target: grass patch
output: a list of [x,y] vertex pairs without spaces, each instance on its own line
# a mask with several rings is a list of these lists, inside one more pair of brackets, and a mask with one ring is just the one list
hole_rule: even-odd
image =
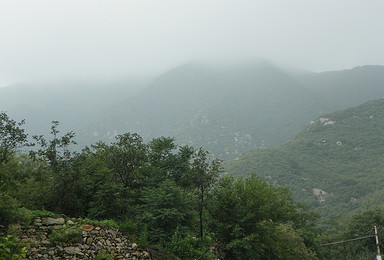
[[32,215],[32,219],[36,219],[38,217],[51,217],[53,218],[61,216],[50,211],[44,210],[33,210],[31,211]]
[[112,260],[114,259],[112,255],[105,253],[98,253],[95,259],[96,260]]
[[82,231],[80,227],[76,225],[76,226],[65,227],[55,230],[53,230],[49,237],[50,242],[56,245],[64,242],[67,243],[75,243],[79,241],[81,239],[82,235]]
[[106,227],[119,228],[119,225],[113,220],[92,220],[87,218],[83,219],[81,218],[77,218],[79,219],[75,220],[81,224],[88,224],[94,226]]

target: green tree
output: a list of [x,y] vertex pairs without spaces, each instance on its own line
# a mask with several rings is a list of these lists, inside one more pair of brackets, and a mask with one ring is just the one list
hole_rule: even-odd
[[115,175],[111,169],[107,167],[107,165],[102,155],[94,152],[87,148],[82,151],[82,153],[76,156],[74,165],[75,169],[79,176],[78,185],[79,189],[77,190],[83,210],[82,215],[97,219],[116,219],[121,217],[121,212],[122,212],[120,200],[120,193],[122,189],[122,184],[116,180]]
[[308,248],[304,242],[304,239],[299,232],[292,227],[291,225],[287,224],[278,224],[273,230],[271,234],[269,234],[272,239],[271,243],[273,246],[270,251],[271,255],[263,258],[268,259],[282,259],[286,260],[307,259],[317,259],[316,254]]
[[177,147],[174,142],[174,138],[167,137],[153,138],[148,144],[148,161],[147,166],[144,172],[146,176],[146,186],[156,187],[165,180],[168,179],[173,181],[178,185],[185,188],[189,187],[191,185],[191,181],[189,173],[191,172],[191,163],[192,157],[195,151],[194,147],[185,146]]
[[140,185],[141,174],[141,170],[145,163],[147,158],[147,146],[143,142],[142,137],[135,133],[125,133],[125,134],[116,136],[117,142],[113,143],[110,145],[101,144],[98,148],[101,148],[105,153],[107,162],[110,168],[115,172],[116,176],[123,186],[126,191],[129,188],[134,188]]
[[[374,225],[382,231],[384,227],[384,209],[380,208],[375,208],[377,209],[365,211],[359,214],[353,215],[351,219],[348,224],[347,229],[344,236],[345,238],[349,237],[350,238],[359,237],[369,235],[374,235]],[[367,250],[375,252],[376,249],[375,240],[374,238],[366,240],[362,240],[359,246],[357,246],[361,251]]]
[[156,187],[166,179],[174,179],[173,177],[177,174],[175,171],[175,167],[177,163],[177,154],[174,153],[174,151],[177,147],[174,143],[174,138],[170,138],[160,137],[151,140],[148,144],[148,166],[145,171],[146,173],[146,185]]
[[69,132],[64,135],[60,137],[58,136],[60,132],[58,129],[59,123],[58,121],[52,121],[51,131],[52,139],[47,141],[44,136],[40,135],[40,136],[35,135],[33,138],[41,148],[37,152],[33,151],[30,152],[31,156],[34,157],[39,156],[49,163],[50,167],[54,172],[58,172],[67,166],[70,162],[72,157],[72,153],[69,149],[70,145],[74,145],[78,144],[74,140],[75,134],[73,131]]
[[193,202],[191,195],[178,186],[171,180],[166,180],[157,188],[147,189],[142,199],[143,204],[142,209],[142,225],[147,228],[149,242],[156,243],[168,243],[176,231],[184,236],[188,233],[193,224],[194,217]]
[[143,172],[147,163],[147,146],[143,141],[142,137],[135,133],[124,133],[126,134],[116,136],[117,141],[109,145],[102,142],[98,143],[92,147],[99,158],[103,160],[107,168],[111,170],[113,174],[112,178],[114,183],[119,183],[119,190],[117,191],[119,195],[118,202],[120,211],[118,215],[122,220],[126,218],[127,215],[135,213],[138,202],[140,195],[140,189],[145,185]]
[[179,186],[185,188],[183,189],[187,189],[191,187],[191,180],[190,176],[191,170],[191,164],[192,158],[195,152],[195,148],[185,145],[187,146],[183,146],[179,147],[179,151],[177,155],[177,162],[174,173],[173,172],[172,178]]
[[51,172],[47,163],[39,160],[33,160],[26,154],[19,153],[13,156],[5,165],[3,173],[9,177],[8,194],[20,202],[21,205],[29,209],[40,209],[46,206],[52,194],[52,185],[53,178]]
[[27,135],[21,127],[24,123],[24,120],[17,122],[9,117],[6,113],[2,112],[0,115],[0,223],[7,224],[21,221],[24,222],[28,222],[29,216],[28,211],[24,208],[22,208],[22,204],[11,194],[17,187],[19,176],[17,175],[20,162],[15,154],[15,150],[18,148],[28,144],[27,139]]
[[[375,208],[377,209],[365,211],[359,214],[353,215],[347,223],[347,228],[343,235],[344,240],[362,237],[365,237],[371,235],[372,237],[351,242],[345,243],[344,247],[345,249],[344,254],[350,259],[371,259],[375,257],[376,253],[376,243],[374,235],[374,226],[376,226],[380,235],[384,233],[384,209],[380,208]],[[380,247],[384,249],[384,244],[382,238],[380,242]]]
[[51,131],[52,139],[47,141],[44,136],[33,136],[34,139],[40,147],[37,151],[30,151],[30,156],[36,160],[42,160],[48,163],[53,178],[52,197],[48,208],[53,211],[57,211],[69,215],[75,215],[79,213],[78,211],[80,207],[78,198],[75,193],[76,184],[79,177],[74,170],[73,163],[73,154],[70,149],[70,146],[77,143],[74,141],[75,133],[71,131],[59,137],[60,130],[58,130],[59,122],[57,121],[52,121]]
[[222,178],[212,192],[212,198],[210,201],[208,209],[210,222],[209,227],[213,235],[223,250],[226,259],[316,259],[315,254],[309,249],[305,245],[300,233],[293,228],[297,209],[297,205],[293,201],[291,195],[286,189],[272,186],[253,175],[246,179],[235,179],[231,177]]
[[7,161],[0,164],[0,221],[1,225],[5,225],[19,222],[28,223],[31,217],[28,210],[24,208],[22,203],[20,202],[19,197],[17,192],[19,189],[19,184],[23,182],[24,177],[22,161],[20,156],[13,155],[7,159]]
[[[323,248],[323,259],[350,259],[354,260],[367,259],[374,259],[377,251],[375,238],[374,235],[374,226],[376,226],[378,231],[379,236],[384,233],[384,208],[377,208],[373,210],[368,210],[354,215],[349,218],[341,218],[340,216],[331,220],[326,224],[331,224],[331,228],[324,233],[321,238],[323,244],[327,244]],[[384,247],[383,241],[379,239],[380,245],[380,249]],[[334,242],[346,241],[341,243],[336,243]],[[361,239],[353,240],[357,238],[363,238]]]
[[7,161],[14,150],[14,149],[28,144],[27,138],[27,134],[25,134],[24,130],[20,127],[25,124],[25,120],[20,121],[22,122],[17,122],[9,117],[5,112],[1,112],[0,115],[0,164],[1,164]]
[[198,195],[198,202],[199,228],[199,236],[203,238],[204,232],[204,211],[206,207],[206,200],[208,193],[213,185],[217,180],[218,176],[221,171],[221,162],[217,159],[212,161],[211,164],[208,160],[209,153],[201,148],[196,151],[196,152],[191,165],[190,177],[193,188],[197,189]]

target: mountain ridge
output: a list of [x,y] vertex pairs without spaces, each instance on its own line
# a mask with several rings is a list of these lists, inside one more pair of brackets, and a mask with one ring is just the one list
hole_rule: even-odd
[[[114,110],[107,111],[91,124],[82,129],[81,135],[90,137],[93,129],[97,129],[96,137],[105,140],[113,140],[115,133],[132,132],[137,132],[147,140],[157,136],[174,136],[179,144],[187,144],[200,147],[204,147],[218,157],[224,159],[234,158],[242,153],[255,149],[277,145],[291,138],[307,124],[310,120],[327,112],[335,111],[339,108],[347,108],[356,103],[362,103],[369,99],[376,98],[379,91],[384,97],[384,90],[378,87],[384,79],[381,75],[376,75],[377,79],[367,86],[358,85],[360,91],[367,89],[367,94],[363,95],[348,92],[348,86],[340,86],[346,90],[342,102],[332,99],[332,93],[316,90],[322,86],[314,84],[315,76],[321,78],[321,74],[316,73],[309,77],[298,73],[294,75],[268,62],[246,64],[233,68],[216,68],[205,65],[190,63],[171,70],[159,77],[139,94],[115,106]],[[341,78],[350,76],[345,74],[352,73],[348,70],[342,72]],[[384,76],[384,66],[374,68],[383,71]],[[350,103],[352,96],[355,101]],[[336,84],[341,84],[339,80]]]
[[[136,132],[148,140],[160,136],[173,136],[178,144],[204,148],[220,159],[231,159],[251,150],[278,145],[293,137],[313,119],[322,114],[350,107],[384,95],[384,66],[364,66],[349,70],[321,73],[311,73],[303,71],[291,72],[266,61],[227,66],[212,66],[205,64],[192,62],[169,71],[149,82],[116,81],[112,82],[58,82],[26,84],[25,90],[13,88],[0,88],[0,110],[9,112],[10,116],[20,120],[26,118],[26,131],[31,134],[49,134],[51,120],[61,121],[61,131],[75,131],[80,149],[100,140],[108,142],[113,141],[116,134]],[[57,85],[62,87],[51,88]]]

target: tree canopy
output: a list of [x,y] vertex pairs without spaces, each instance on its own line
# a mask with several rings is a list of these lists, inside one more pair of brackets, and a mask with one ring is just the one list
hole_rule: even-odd
[[[23,138],[16,140],[13,146],[8,146],[7,159],[0,164],[1,184],[0,221],[5,224],[20,221],[28,222],[30,215],[29,210],[47,210],[73,217],[90,218],[98,220],[111,219],[141,245],[150,247],[165,259],[212,259],[215,255],[223,259],[315,259],[321,256],[322,252],[319,248],[319,230],[316,225],[318,217],[306,207],[295,202],[287,189],[273,186],[253,175],[246,179],[224,176],[221,167],[221,161],[212,157],[207,151],[187,146],[177,146],[174,139],[169,137],[158,137],[146,143],[139,134],[131,133],[117,135],[115,141],[110,144],[99,142],[78,152],[72,152],[72,145],[76,144],[74,132],[60,134],[58,121],[52,121],[51,137],[35,136],[38,147],[28,153],[13,153],[17,147],[26,143]],[[19,124],[4,116],[23,137],[24,133]],[[5,140],[10,137],[5,135],[1,137]]]

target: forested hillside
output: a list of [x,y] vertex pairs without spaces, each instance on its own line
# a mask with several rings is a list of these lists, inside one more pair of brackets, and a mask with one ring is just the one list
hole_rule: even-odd
[[64,131],[75,131],[80,148],[102,140],[110,143],[118,133],[137,132],[147,141],[160,136],[173,136],[178,144],[204,147],[217,157],[223,159],[234,158],[247,151],[278,145],[293,137],[313,119],[325,113],[358,105],[368,100],[384,96],[384,66],[363,66],[348,70],[319,73],[297,71],[293,73],[267,62],[253,63],[223,67],[215,67],[198,63],[191,63],[175,68],[152,80],[142,81],[123,80],[112,82],[58,82],[27,84],[0,88],[0,111],[5,111],[18,120],[27,119],[26,129],[32,134],[49,133],[49,123],[53,120],[60,120]]
[[[279,147],[249,154],[230,163],[227,168],[236,169],[236,174],[248,177],[236,179],[231,176],[220,176],[222,171],[221,162],[211,157],[208,152],[188,146],[177,146],[173,139],[162,137],[146,142],[138,134],[128,133],[117,135],[113,143],[98,142],[79,153],[73,153],[71,148],[75,143],[73,132],[60,133],[58,121],[52,122],[50,136],[41,135],[32,137],[37,147],[24,154],[17,149],[24,146],[24,152],[31,145],[23,128],[24,121],[18,122],[10,118],[4,113],[0,113],[0,259],[34,259],[37,250],[43,250],[41,255],[47,256],[52,247],[58,255],[64,250],[68,254],[84,254],[80,251],[79,239],[88,235],[79,229],[80,224],[102,225],[120,228],[129,241],[135,241],[155,259],[344,259],[370,259],[374,256],[375,244],[372,235],[374,225],[383,233],[384,224],[382,198],[383,165],[380,159],[383,151],[383,99],[369,102],[359,107],[323,116],[314,121],[294,139]],[[39,235],[44,239],[40,244],[27,236],[38,235],[31,231],[52,216],[58,217],[63,215],[70,226],[62,225],[53,231],[45,231]],[[113,260],[115,252],[91,248],[90,254]],[[328,247],[329,243],[359,237],[370,238],[352,243]],[[310,207],[296,202],[308,202],[322,214],[322,221],[327,220],[327,231]],[[359,213],[344,219],[327,217],[340,213],[350,213],[359,207]],[[9,224],[23,224],[23,231]],[[254,170],[261,178],[248,174]],[[287,188],[282,185],[290,187],[294,193],[293,197]],[[272,185],[262,179],[266,178]]]
[[346,70],[317,73],[303,73],[295,74],[294,77],[296,78],[306,86],[330,100],[334,106],[334,111],[360,105],[366,101],[382,97],[384,96],[383,89],[384,75],[382,66],[366,65],[368,66],[361,66]]
[[[254,176],[242,180],[229,177],[219,178],[221,171],[221,161],[211,158],[207,151],[187,146],[177,146],[172,138],[158,137],[146,143],[139,135],[128,133],[116,136],[115,141],[110,144],[99,142],[79,153],[72,153],[70,147],[75,144],[73,132],[60,134],[58,121],[53,121],[50,136],[33,136],[37,148],[27,153],[17,153],[18,147],[31,145],[23,128],[24,122],[17,122],[1,112],[0,122],[0,259],[33,259],[37,256],[50,256],[49,250],[58,245],[54,250],[58,254],[65,249],[67,254],[83,254],[79,247],[79,239],[87,235],[87,225],[80,230],[79,223],[103,224],[121,229],[129,241],[137,241],[140,247],[145,247],[153,259],[312,259],[323,254],[319,245],[319,230],[316,226],[317,217],[306,208],[294,202],[288,190],[270,185]],[[105,250],[101,251],[85,238],[93,255],[106,255],[111,260],[118,254],[99,241]],[[47,232],[47,227],[39,233],[44,241],[29,240],[30,236],[34,236],[39,225],[54,225],[60,223]],[[24,233],[18,233],[18,229],[10,225],[15,223],[24,225]],[[67,219],[46,219],[59,214]],[[44,251],[41,255],[36,248]],[[72,224],[65,225],[65,221]]]
[[358,1],[341,0],[303,1],[280,1],[164,0],[158,1],[128,0],[0,1],[0,260],[94,260],[374,260],[382,260],[384,254],[384,0]]
[[219,158],[226,159],[233,158],[244,152],[265,147],[271,147],[282,143],[293,137],[313,119],[324,113],[346,108],[384,95],[382,84],[384,80],[384,70],[382,66],[363,67],[350,70],[325,73],[313,73],[297,72],[293,75],[267,62],[261,62],[219,69],[204,65],[191,63],[180,67],[166,73],[154,81],[146,90],[118,105],[114,109],[105,111],[96,121],[85,128],[79,133],[82,139],[86,138],[108,140],[112,139],[114,135],[128,130],[140,133],[145,140],[162,135],[174,136],[178,142],[199,147],[203,146]]
[[276,67],[267,63],[262,63],[233,68],[226,71],[214,69],[205,65],[189,64],[178,68],[163,75],[156,80],[144,91],[137,96],[133,97],[118,105],[112,110],[105,111],[99,119],[85,129],[80,135],[93,135],[104,140],[111,139],[116,134],[127,130],[140,133],[144,139],[149,139],[155,136],[167,135],[174,136],[178,142],[199,147],[203,146],[210,151],[217,157],[224,159],[234,157],[242,152],[265,146],[269,147],[280,143],[286,140],[299,130],[315,115],[319,115],[324,112],[327,107],[318,95],[312,91],[307,89]]
[[384,98],[367,102],[357,107],[321,116],[312,122],[294,138],[282,145],[269,149],[253,151],[225,164],[225,171],[236,176],[247,176],[253,172],[274,185],[286,186],[292,191],[296,200],[312,205],[321,214],[323,218],[327,218],[338,215],[346,216],[359,211],[372,209],[378,206],[383,206],[384,186],[384,163],[383,159],[384,149]]

